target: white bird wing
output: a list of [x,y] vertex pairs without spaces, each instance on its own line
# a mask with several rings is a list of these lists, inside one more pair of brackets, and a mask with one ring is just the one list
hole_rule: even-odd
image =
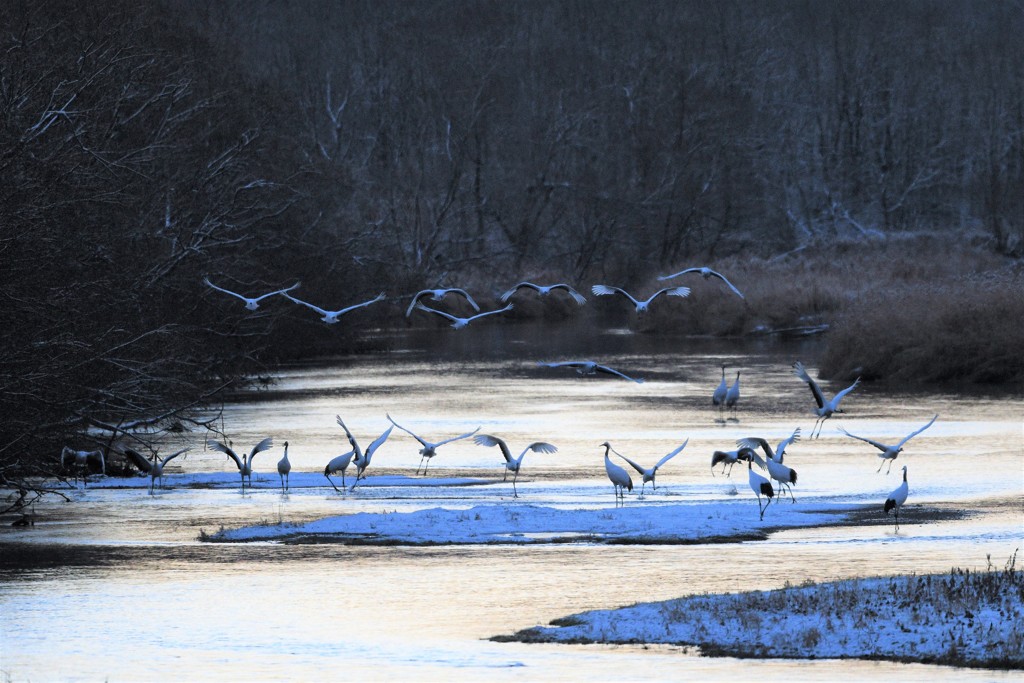
[[861,378],[858,377],[853,384],[848,387],[837,393],[833,400],[833,405],[838,406],[843,397],[855,389],[859,384]]
[[656,292],[650,297],[649,297],[645,303],[649,303],[662,294],[669,296],[688,297],[691,291],[689,287],[682,287],[664,288]]
[[599,296],[609,295],[617,293],[625,297],[635,305],[641,304],[634,297],[624,290],[617,287],[613,287],[601,284],[597,284],[592,286],[591,290],[594,295]]
[[671,452],[666,455],[655,465],[655,469],[659,468],[679,453],[686,447],[688,443],[688,439],[678,447]]
[[204,278],[205,284],[214,289],[222,292],[236,297],[247,302],[251,300],[249,298],[237,293],[227,289],[218,286],[210,282],[208,278]]
[[785,449],[791,444],[800,440],[800,429],[799,427],[794,430],[791,436],[779,442],[776,448],[776,459],[781,462]]
[[366,456],[367,460],[371,457],[376,450],[386,441],[394,427],[393,425],[386,430],[376,439],[371,443],[366,452]]
[[688,268],[673,274],[669,275],[661,276],[657,278],[660,281],[662,281],[675,278],[688,273],[695,272],[701,272],[701,268]]
[[533,288],[539,292],[539,287],[532,283],[524,281],[515,285],[506,291],[500,296],[500,301],[505,302],[509,300],[520,288],[525,287]]
[[817,404],[818,408],[823,408],[826,402],[824,396],[816,382],[810,377],[802,363],[798,360],[793,366],[794,370],[794,374],[808,384],[815,400]]
[[466,290],[459,288],[450,288],[446,291],[453,292],[459,294],[464,297],[467,301],[476,311],[481,311],[479,306]]
[[767,441],[760,437],[747,437],[736,441],[737,446],[743,448],[747,448],[755,450],[759,447],[763,449],[766,455],[770,455],[772,453],[771,448]]
[[212,442],[209,447],[212,449],[225,453],[229,458],[233,459],[239,470],[243,468],[242,462],[238,455],[228,446],[220,442]]
[[377,296],[370,300],[360,303],[344,308],[336,312],[339,316],[356,309],[368,306],[385,298],[385,293],[381,291]]
[[344,423],[340,415],[336,415],[336,421],[345,431],[350,444],[357,455],[357,457],[361,457],[361,450],[356,441],[354,436]]
[[575,300],[578,305],[584,305],[586,302],[586,298],[576,290],[567,284],[561,283],[550,286],[551,289],[564,289]]
[[488,447],[499,446],[505,460],[509,463],[514,462],[506,443],[501,439],[491,435],[483,434],[479,434],[473,438],[475,444]]
[[416,306],[417,303],[421,297],[430,292],[430,290],[421,290],[420,292],[416,293],[413,297],[405,314],[406,317],[409,317]]
[[467,319],[470,321],[490,315],[502,313],[513,309],[515,304],[507,304],[504,308],[488,311],[483,312],[472,316]]
[[305,306],[319,313],[324,316],[327,316],[335,312],[328,311],[312,304],[296,298],[286,292],[281,294],[290,300],[294,303]]
[[524,452],[533,450],[532,451],[545,454],[557,452],[557,447],[549,443],[543,442],[535,442],[528,445]]
[[745,299],[744,295],[723,275],[713,270],[708,269],[708,272],[712,275],[718,278],[724,282],[730,289],[742,299]]
[[749,455],[750,461],[759,466],[763,470],[767,470],[767,463],[762,457],[752,450],[751,450]]
[[639,473],[642,475],[646,473],[646,470],[639,464],[618,452],[612,449],[618,456],[624,460],[630,465]]
[[386,414],[387,419],[396,427],[405,432],[411,436],[416,440],[425,448],[431,447],[429,446],[433,445],[429,443],[409,430],[403,427],[396,422],[391,418],[389,414]]
[[255,456],[259,453],[272,448],[273,444],[273,437],[267,437],[254,446],[249,455],[248,460],[250,467]]
[[426,311],[427,312],[436,314],[456,323],[463,319],[461,319],[455,316],[439,310],[427,307],[421,303],[417,302],[415,304],[415,308]]
[[179,456],[189,451],[191,448],[184,448],[162,459],[161,466],[165,465],[170,461]]
[[643,383],[644,380],[640,378],[634,378],[612,368],[603,365],[595,364],[594,368],[596,371],[620,377],[627,380],[638,383]]
[[847,436],[870,444],[884,453],[889,450],[889,446],[868,438],[855,435],[850,433],[840,426],[838,430]]
[[148,473],[152,470],[152,463],[142,455],[136,451],[130,448],[123,448],[123,453],[137,468],[143,472]]
[[300,286],[301,282],[296,282],[295,284],[289,287],[277,290],[267,293],[253,299],[258,302],[266,298],[280,294],[284,294],[297,288]]
[[919,434],[930,427],[934,423],[938,416],[937,413],[928,423],[919,429],[913,432],[907,436],[897,444],[896,448],[898,449],[902,447],[905,443],[915,436]]
[[476,429],[470,432],[443,440],[434,445],[435,448],[439,447],[442,445],[455,441],[467,438],[474,435],[479,431],[481,427],[477,427]]

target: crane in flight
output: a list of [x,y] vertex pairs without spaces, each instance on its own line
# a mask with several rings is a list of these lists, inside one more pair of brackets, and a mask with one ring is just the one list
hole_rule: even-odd
[[154,489],[156,481],[159,477],[161,488],[163,488],[163,474],[164,468],[168,462],[190,450],[189,448],[183,449],[161,459],[154,453],[152,461],[133,449],[126,447],[122,449],[125,456],[141,471],[149,475],[151,479],[151,484],[149,490],[150,495],[154,494]]
[[619,377],[623,379],[637,383],[643,383],[644,379],[631,377],[619,371],[604,365],[601,365],[593,361],[586,360],[584,361],[544,362],[538,362],[538,365],[551,368],[560,367],[567,367],[574,368],[578,374],[591,375],[598,373]]
[[742,299],[745,299],[744,295],[722,274],[707,267],[695,267],[688,268],[673,274],[658,277],[659,282],[675,278],[690,273],[698,273],[706,280],[714,277],[719,279],[723,282],[738,296]]
[[480,311],[480,307],[474,300],[466,290],[459,288],[440,288],[436,289],[429,289],[420,291],[414,295],[406,312],[406,318],[410,317],[417,303],[423,298],[429,295],[432,301],[440,302],[450,293],[461,295],[478,313]]
[[688,439],[678,447],[663,457],[651,468],[645,468],[617,451],[613,447],[611,450],[624,460],[638,472],[642,477],[642,490],[640,495],[643,496],[645,487],[647,482],[652,483],[652,489],[656,489],[655,479],[658,469],[670,460],[687,446]]
[[513,458],[506,442],[495,436],[484,434],[479,434],[474,437],[474,441],[477,445],[489,447],[498,446],[505,460],[504,465],[505,469],[503,481],[507,481],[507,475],[510,471],[514,473],[513,483],[514,497],[518,497],[516,482],[525,454],[530,451],[541,453],[553,453],[557,451],[557,447],[549,443],[543,442],[534,442],[527,446],[517,458]]
[[714,468],[717,464],[722,463],[724,474],[726,465],[730,466],[727,476],[731,476],[732,467],[740,460],[749,460],[751,456],[755,452],[752,448],[746,447],[742,447],[732,451],[714,451],[712,457],[711,466],[713,477],[714,475]]
[[387,439],[394,428],[393,424],[376,439],[372,442],[365,452],[360,448],[352,433],[345,424],[338,414],[336,418],[337,423],[344,429],[354,454],[352,462],[357,467],[357,473],[356,480],[350,490],[354,490],[360,479],[365,478],[365,470],[369,467],[372,457],[376,451]]
[[513,304],[509,304],[503,308],[484,312],[468,317],[460,317],[435,309],[429,308],[420,303],[416,303],[415,308],[440,316],[452,322],[451,328],[460,329],[464,328],[471,322],[477,319],[496,314],[499,314],[513,309]]
[[584,305],[586,302],[586,298],[573,288],[567,284],[563,283],[542,286],[526,281],[517,284],[502,294],[499,299],[503,302],[507,302],[519,289],[525,288],[534,290],[538,292],[540,296],[546,296],[554,290],[562,289],[568,293],[578,305]]
[[[419,474],[419,468],[423,465],[423,473],[425,476],[430,461],[436,454],[436,449],[445,444],[470,437],[479,432],[480,426],[470,432],[434,443],[435,442],[429,442],[407,429],[403,427],[396,422],[387,413],[387,418],[393,425],[411,436],[420,443],[422,447],[419,452],[421,455],[421,460],[415,473]],[[426,459],[426,465],[423,464]]]
[[298,299],[286,293],[282,295],[293,302],[307,307],[313,310],[322,316],[321,320],[327,324],[334,324],[338,323],[341,316],[349,312],[378,302],[385,298],[385,294],[382,292],[377,296],[370,300],[347,307],[339,310],[329,311],[304,301]]
[[863,441],[870,444],[882,452],[877,455],[882,460],[876,473],[880,471],[881,467],[888,461],[887,475],[891,469],[891,465],[893,462],[903,450],[903,446],[911,439],[927,429],[934,423],[938,416],[937,413],[927,424],[908,435],[895,445],[890,446],[868,438],[855,435],[850,433],[840,426],[839,430],[844,434],[849,437]]
[[220,442],[214,442],[210,444],[210,448],[224,453],[233,460],[238,468],[241,479],[242,492],[244,495],[246,478],[248,478],[250,489],[252,485],[252,462],[257,454],[272,448],[273,444],[272,437],[267,437],[254,446],[249,454],[241,456],[237,455],[231,446],[234,445],[229,441],[228,446]]
[[243,295],[213,284],[208,278],[204,278],[204,283],[213,289],[233,296],[245,302],[245,308],[251,311],[255,311],[259,306],[259,302],[269,297],[277,295],[286,295],[287,292],[291,291],[300,286],[299,281],[287,288],[277,290],[255,297],[247,297]]
[[616,294],[620,294],[634,304],[637,313],[642,313],[647,311],[650,304],[657,298],[662,295],[680,297],[688,297],[691,290],[687,287],[662,288],[643,301],[638,300],[623,289],[617,287],[613,287],[601,284],[592,285],[592,291],[595,296],[602,296]]
[[817,406],[815,412],[817,419],[811,433],[811,438],[815,438],[815,428],[820,438],[820,430],[823,423],[835,413],[843,413],[839,406],[842,399],[859,385],[860,377],[856,379],[853,384],[839,392],[830,400],[826,400],[818,384],[810,377],[802,363],[798,361],[793,366],[795,375],[808,384]]

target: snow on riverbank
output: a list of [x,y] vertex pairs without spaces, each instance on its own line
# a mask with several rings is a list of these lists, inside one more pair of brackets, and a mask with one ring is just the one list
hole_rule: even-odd
[[510,636],[496,636],[494,641],[676,644],[699,646],[705,654],[766,658],[869,658],[994,668],[1024,669],[1024,632],[1019,628],[1024,618],[1024,573],[1013,568],[1013,557],[1004,571],[968,572],[953,570],[949,574],[857,579],[777,590],[718,595],[697,595],[669,601],[587,612],[551,622],[552,626],[527,629]]
[[215,541],[242,541],[309,538],[357,543],[402,544],[547,543],[570,542],[643,543],[696,543],[733,541],[764,538],[768,532],[782,528],[822,525],[836,522],[847,512],[859,506],[829,504],[812,510],[780,505],[765,522],[759,521],[756,507],[752,501],[736,500],[711,503],[653,505],[640,507],[584,509],[565,509],[525,504],[490,504],[461,509],[434,508],[408,512],[362,513],[334,516],[308,523],[253,526],[221,531],[206,538]]

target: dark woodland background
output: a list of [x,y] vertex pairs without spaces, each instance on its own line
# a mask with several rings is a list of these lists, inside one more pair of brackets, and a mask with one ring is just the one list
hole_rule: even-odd
[[[1021,257],[1024,245],[1024,7],[1021,2],[584,2],[291,2],[0,2],[0,480],[51,470],[63,444],[92,445],[144,426],[177,430],[223,390],[281,360],[350,348],[357,336],[345,325],[323,326],[308,312],[270,302],[254,314],[202,285],[202,277],[252,295],[302,280],[297,296],[336,309],[387,291],[395,305],[365,310],[362,323],[405,325],[400,298],[439,283],[466,287],[486,300],[522,278],[651,287],[655,276],[693,265],[718,266],[749,294],[745,305],[712,292],[687,315],[687,330],[737,336],[757,328],[824,320],[833,324],[822,372],[896,377],[916,359],[931,368],[933,351],[907,341],[922,325],[941,340],[951,368],[922,380],[1021,381]],[[901,338],[899,354],[855,348],[889,335]],[[899,331],[877,311],[924,316]]]

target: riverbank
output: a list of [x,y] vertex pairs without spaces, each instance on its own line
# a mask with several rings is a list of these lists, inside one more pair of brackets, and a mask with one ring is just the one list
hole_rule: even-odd
[[749,658],[859,658],[995,669],[1024,669],[1024,634],[1018,627],[1024,617],[1024,573],[1015,567],[1016,553],[1000,571],[990,564],[984,571],[953,569],[949,573],[856,579],[772,590],[712,595],[695,595],[668,601],[638,604],[620,609],[586,612],[552,621],[550,626],[529,628],[508,636],[496,636],[492,640],[537,643],[668,644],[694,646],[704,655]]

